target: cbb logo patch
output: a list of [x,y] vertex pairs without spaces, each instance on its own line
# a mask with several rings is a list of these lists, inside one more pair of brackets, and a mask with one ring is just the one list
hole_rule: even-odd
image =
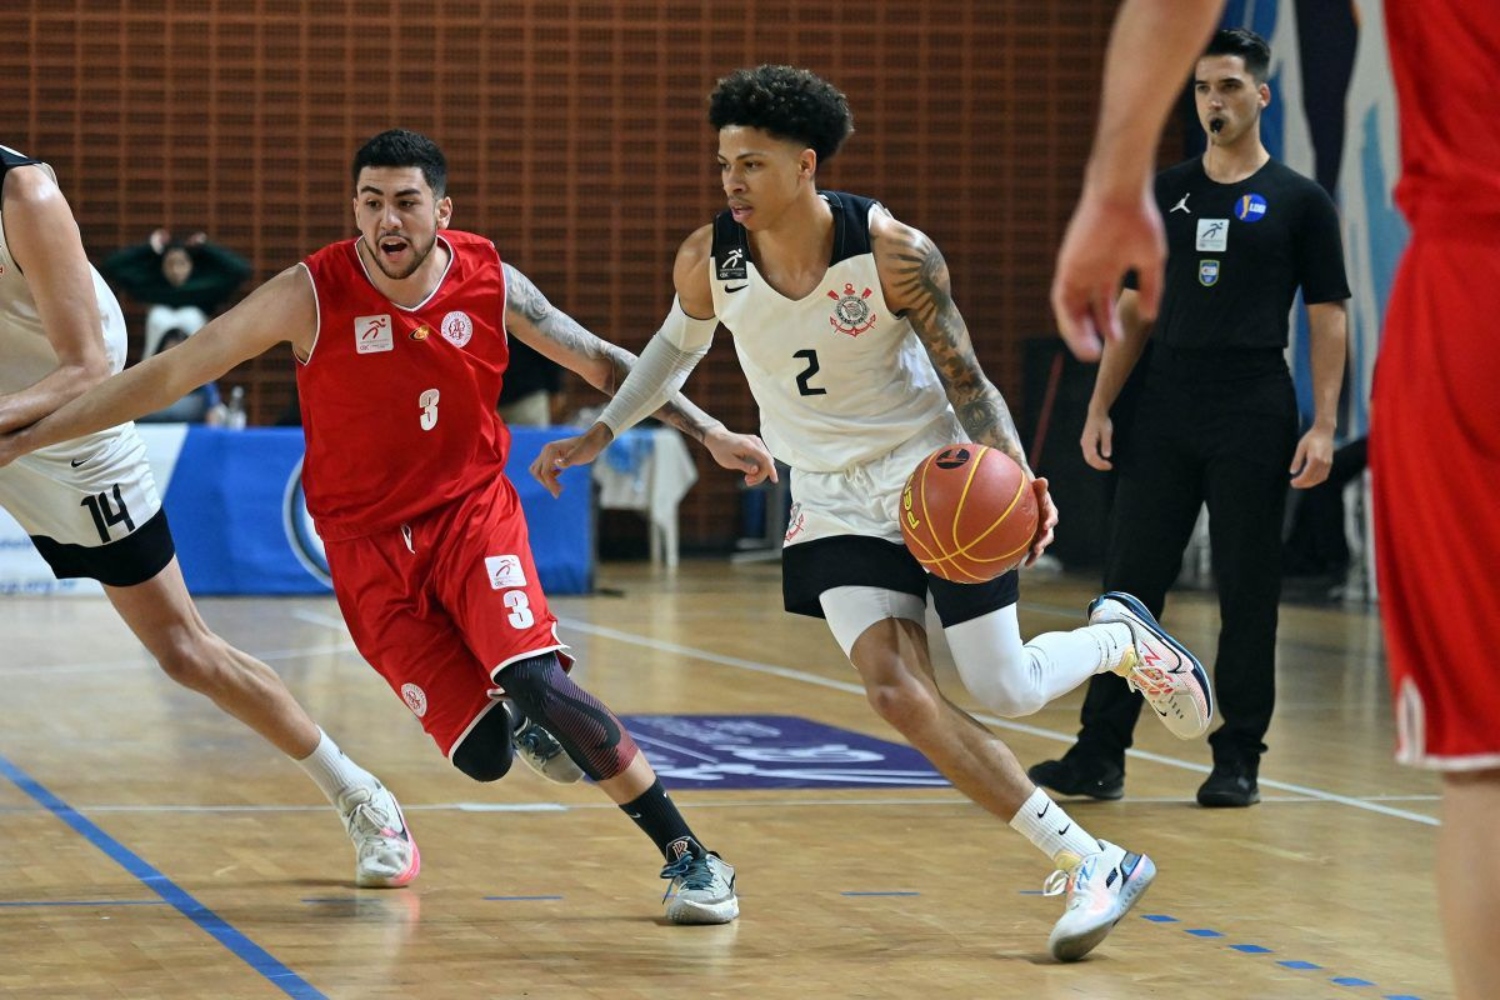
[[1252,193],[1241,196],[1235,203],[1234,215],[1241,221],[1251,223],[1260,221],[1265,215],[1268,209],[1267,201],[1259,194]]

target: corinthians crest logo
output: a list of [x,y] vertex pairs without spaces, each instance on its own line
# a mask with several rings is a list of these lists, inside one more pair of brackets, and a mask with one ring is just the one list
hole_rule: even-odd
[[826,293],[829,298],[834,299],[836,303],[828,322],[840,332],[855,337],[872,327],[877,319],[866,300],[873,294],[873,289],[865,288],[862,293],[857,293],[851,283],[844,283],[842,294],[831,290]]

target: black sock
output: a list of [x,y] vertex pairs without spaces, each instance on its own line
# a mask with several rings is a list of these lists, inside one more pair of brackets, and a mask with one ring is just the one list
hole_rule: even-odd
[[673,861],[689,852],[702,857],[706,852],[694,836],[682,816],[657,779],[647,791],[621,808],[654,842],[666,860]]

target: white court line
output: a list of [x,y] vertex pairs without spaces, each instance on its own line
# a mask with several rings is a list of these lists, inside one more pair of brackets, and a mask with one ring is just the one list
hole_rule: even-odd
[[[724,655],[602,626],[597,626],[573,619],[558,619],[568,628],[620,642],[678,654],[714,664],[783,678],[864,696],[862,685],[834,680],[797,670]],[[1440,826],[1440,821],[1433,817],[1311,787],[1261,778],[1258,783],[1262,786],[1431,826]],[[1072,735],[982,714],[975,714],[975,718],[993,727],[1068,744],[1075,740]],[[1146,751],[1132,749],[1127,752],[1131,757],[1185,770],[1206,774],[1212,769],[1208,766]]]
[[[806,672],[712,652],[568,618],[560,618],[559,623],[583,633],[676,654],[714,664],[773,676],[862,696],[866,693],[861,685],[827,678]],[[1323,789],[1260,778],[1261,786],[1431,826],[1441,825],[1436,818],[1382,804],[1378,801],[1341,795]],[[1072,735],[983,714],[974,717],[993,727],[1068,744],[1074,742]],[[1142,750],[1131,749],[1126,753],[1134,758],[1203,774],[1210,772],[1208,766]],[[309,623],[346,632],[343,618],[297,609],[292,616]],[[290,659],[329,652],[353,651],[352,644],[339,644],[313,651],[293,650],[259,655],[263,660]]]
[[[798,798],[709,801],[694,799],[692,809],[750,809],[806,807],[919,807],[980,808],[962,795],[934,796],[925,798],[892,797],[827,799],[804,797]],[[308,813],[330,811],[329,805],[255,804],[216,805],[101,805],[75,805],[81,814],[120,814],[143,813],[165,814]],[[563,812],[581,810],[614,810],[619,807],[611,802],[592,802],[568,804],[549,802],[511,803],[452,802],[448,803],[402,804],[403,813],[467,812],[472,813],[516,813]],[[1126,801],[1107,804],[1112,808],[1140,805],[1196,805],[1196,799],[1187,797],[1132,797]],[[1263,797],[1262,803],[1317,805],[1323,802],[1304,796],[1268,796]],[[0,815],[47,812],[39,806],[0,807]],[[1430,801],[1438,801],[1440,796],[1431,796]],[[707,790],[692,790],[707,795]]]

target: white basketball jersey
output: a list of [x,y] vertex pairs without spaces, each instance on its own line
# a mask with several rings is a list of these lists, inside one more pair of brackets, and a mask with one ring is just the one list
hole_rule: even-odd
[[[33,385],[58,367],[59,362],[43,328],[34,299],[25,278],[11,255],[4,234],[4,221],[0,216],[0,393],[13,392]],[[100,274],[91,265],[90,270],[102,323],[100,333],[113,373],[124,368],[127,344],[125,321],[118,301]],[[55,177],[52,167],[0,145],[0,185],[10,169],[35,164]]]
[[833,212],[835,235],[829,268],[819,286],[802,300],[789,300],[764,280],[754,262],[745,230],[725,211],[714,222],[711,283],[716,316],[733,336],[740,363],[760,410],[761,433],[773,455],[793,468],[808,472],[831,472],[853,467],[890,452],[940,419],[955,420],[941,381],[907,319],[895,316],[885,301],[870,244],[870,215],[885,210],[873,200],[838,192],[820,192]]

